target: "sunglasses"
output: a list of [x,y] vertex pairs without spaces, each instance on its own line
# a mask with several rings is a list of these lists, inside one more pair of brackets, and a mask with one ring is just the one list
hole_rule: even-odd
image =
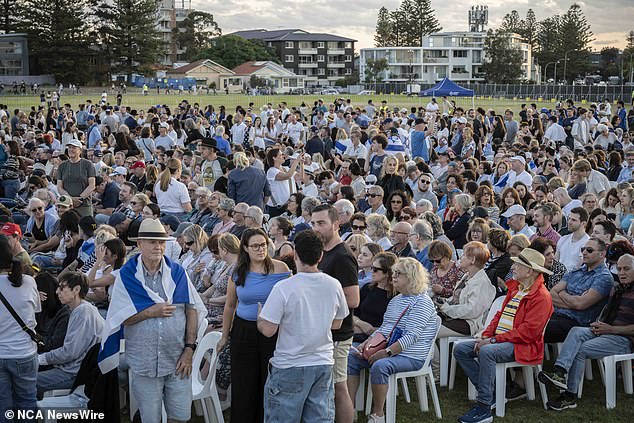
[[424,184],[428,185],[432,182],[428,180],[421,180],[419,182],[422,184]]
[[596,250],[595,249],[591,247],[582,247],[581,250],[581,252],[585,252],[592,253]]
[[391,203],[394,204],[401,204],[404,202],[401,200],[391,200]]
[[367,194],[366,197],[374,198],[382,196],[379,194]]
[[372,266],[371,268],[372,272],[376,272],[380,271],[384,273],[388,272],[387,271],[387,270],[383,268],[377,267]]
[[43,210],[43,207],[38,207],[30,210],[32,211],[30,212],[35,212]]
[[436,264],[438,264],[442,262],[442,259],[430,259],[430,262]]
[[140,203],[133,201],[131,201],[130,204],[133,205],[137,205]]
[[366,229],[366,226],[363,226],[353,225],[350,227],[354,230],[356,230],[361,231]]
[[192,240],[193,241],[189,241],[184,244],[187,245],[189,247],[190,247],[196,242]]
[[412,217],[409,215],[403,215],[399,217],[399,221],[409,221]]

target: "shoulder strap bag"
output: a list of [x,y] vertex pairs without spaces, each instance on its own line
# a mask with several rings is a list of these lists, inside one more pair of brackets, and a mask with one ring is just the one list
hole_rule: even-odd
[[38,334],[26,325],[26,324],[22,319],[16,312],[8,301],[0,291],[0,300],[4,305],[23,331],[27,333],[32,340],[36,343],[38,347],[44,347],[44,341],[42,336]]

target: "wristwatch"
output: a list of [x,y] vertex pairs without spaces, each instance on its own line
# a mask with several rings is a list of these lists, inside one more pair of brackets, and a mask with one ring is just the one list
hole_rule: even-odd
[[192,349],[192,351],[195,351],[197,347],[197,343],[185,343],[184,347],[187,348],[188,348],[188,347]]
[[495,344],[497,341],[495,337],[491,337],[490,339],[489,337],[489,340],[491,344]]
[[388,357],[392,357],[394,355],[393,351],[388,348],[386,348],[386,353]]

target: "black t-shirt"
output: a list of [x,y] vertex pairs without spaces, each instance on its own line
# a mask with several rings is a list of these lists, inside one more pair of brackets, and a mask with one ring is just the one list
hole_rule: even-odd
[[360,319],[370,324],[374,327],[380,327],[383,322],[383,318],[388,305],[391,299],[387,291],[377,286],[373,286],[369,283],[361,287],[360,296],[360,306],[354,311],[354,315]]
[[[353,253],[345,243],[341,242],[329,251],[324,251],[322,259],[318,266],[319,270],[338,280],[344,288],[351,286],[358,286],[358,265]],[[350,310],[350,314],[343,320],[341,328],[337,330],[332,330],[333,341],[343,341],[352,338],[354,333],[353,329],[352,310]]]

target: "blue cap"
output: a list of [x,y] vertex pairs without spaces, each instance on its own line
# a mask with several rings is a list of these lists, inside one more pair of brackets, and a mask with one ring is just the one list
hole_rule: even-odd
[[311,132],[318,132],[319,130],[320,129],[316,126],[312,126],[311,128]]
[[180,221],[173,215],[164,215],[159,219],[162,224],[167,225],[171,228],[172,231],[176,232],[180,224]]
[[87,120],[95,120],[95,116],[91,114],[87,116]]
[[384,124],[392,123],[394,121],[390,118],[387,118],[381,123]]
[[108,225],[113,227],[119,224],[124,222],[127,218],[126,215],[120,212],[114,212],[110,217],[108,221]]

